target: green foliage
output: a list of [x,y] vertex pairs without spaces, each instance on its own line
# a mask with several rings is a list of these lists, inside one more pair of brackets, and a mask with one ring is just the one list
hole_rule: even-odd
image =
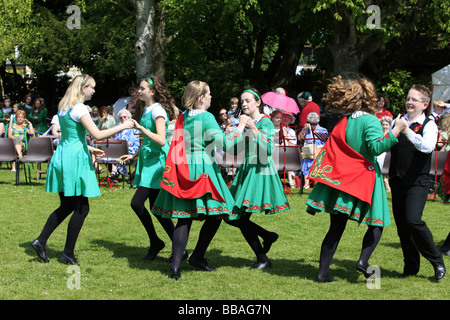
[[430,87],[430,79],[426,77],[413,77],[409,71],[403,70],[395,70],[388,73],[377,85],[380,90],[380,94],[385,96],[389,99],[390,103],[390,109],[391,113],[395,116],[400,113],[403,114],[405,113],[405,99],[407,95],[409,90],[413,84],[420,84],[425,86]]
[[0,0],[0,62],[7,61],[5,60],[14,58],[14,54],[15,46],[19,46],[23,45],[27,38],[32,33],[33,27],[30,23],[30,19],[32,14],[32,8],[33,0]]
[[410,72],[403,70],[396,70],[388,73],[387,77],[385,78],[386,82],[385,84],[381,86],[381,94],[387,96],[390,102],[390,109],[391,113],[395,116],[399,113],[405,113],[405,99],[410,88],[412,84],[412,77]]

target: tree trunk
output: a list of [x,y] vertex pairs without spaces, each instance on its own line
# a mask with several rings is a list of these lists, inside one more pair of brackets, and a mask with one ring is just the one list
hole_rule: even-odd
[[[332,42],[328,45],[333,55],[334,67],[334,75],[338,75],[358,73],[366,58],[368,57],[380,47],[380,41],[377,39],[375,34],[359,34],[356,27],[356,22],[352,19],[349,12],[339,12],[342,18],[342,21],[335,20],[335,34]],[[333,11],[332,14],[336,13],[338,11]]]
[[156,5],[156,1],[152,0],[138,0],[134,1],[136,9],[136,27],[135,50],[136,76],[138,82],[151,75],[154,71],[153,55],[154,45],[153,39],[154,37],[154,28]]
[[136,69],[136,77],[138,82],[147,77],[153,75],[163,78],[165,77],[165,69],[164,65],[165,55],[164,51],[168,41],[165,35],[165,24],[163,11],[158,10],[157,6],[160,1],[156,0],[137,0],[131,2],[135,5],[136,19],[135,57]]
[[280,35],[279,46],[274,58],[269,66],[267,72],[269,84],[269,90],[273,90],[277,87],[282,87],[286,89],[290,88],[293,83],[295,78],[295,74],[305,42],[302,38],[297,35],[301,32],[299,25],[290,25],[286,35]]

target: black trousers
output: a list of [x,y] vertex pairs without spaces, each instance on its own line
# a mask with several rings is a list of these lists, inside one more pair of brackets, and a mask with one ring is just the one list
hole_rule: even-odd
[[391,182],[392,204],[394,219],[397,226],[397,231],[399,236],[404,258],[404,273],[413,274],[418,273],[420,266],[420,254],[425,258],[430,261],[433,266],[437,264],[443,264],[443,259],[441,254],[434,243],[432,234],[427,225],[422,219],[423,211],[427,200],[428,192],[428,187],[415,185],[407,186]]

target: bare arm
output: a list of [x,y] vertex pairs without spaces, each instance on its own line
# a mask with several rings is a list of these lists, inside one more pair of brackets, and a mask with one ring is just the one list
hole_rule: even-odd
[[80,120],[83,125],[87,130],[90,134],[93,137],[97,140],[101,140],[111,136],[125,129],[133,128],[134,124],[135,123],[131,120],[127,120],[123,123],[121,124],[105,130],[101,130],[96,126],[91,117],[89,114],[85,114],[87,115],[82,116]]
[[165,119],[162,117],[158,117],[155,119],[156,129],[156,133],[150,131],[145,128],[137,123],[137,122],[133,120],[135,124],[135,128],[139,130],[153,141],[158,144],[162,146],[164,146],[166,142],[166,134]]

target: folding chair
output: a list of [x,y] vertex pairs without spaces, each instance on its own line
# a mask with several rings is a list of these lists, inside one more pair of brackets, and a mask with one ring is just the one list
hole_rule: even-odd
[[[119,160],[120,156],[129,154],[128,148],[128,142],[125,140],[108,139],[105,141],[96,141],[95,143],[99,145],[99,148],[103,149],[102,145],[106,145],[105,155],[104,157],[98,158],[95,161],[99,164],[106,164],[107,169],[106,174],[108,176],[99,182],[99,186],[113,189],[112,187],[114,186],[118,188],[117,186],[111,178],[109,178],[109,164],[120,164]],[[122,179],[123,189],[125,183],[124,174],[120,174],[122,175]],[[101,185],[106,179],[106,186]],[[97,170],[98,179],[100,180],[99,172]],[[131,168],[128,169],[131,171]]]
[[[302,168],[302,163],[300,147],[296,146],[276,146],[275,149],[273,160],[274,160],[277,171],[283,173],[284,185],[285,190],[292,196],[292,192],[290,190],[286,185],[285,181],[286,177],[286,172],[289,171],[299,172]],[[301,191],[303,186],[300,187]]]
[[[0,162],[10,162],[14,161],[16,164],[16,169],[17,167],[17,156],[13,140],[12,138],[0,138]],[[16,185],[17,183],[17,178],[16,180]]]
[[[16,184],[19,185],[19,176],[20,164],[22,163],[23,165],[26,181],[27,184],[28,182],[25,163],[49,163],[54,153],[53,149],[52,140],[46,137],[31,137],[28,143],[26,155],[19,159],[16,172]],[[29,179],[31,183],[31,177],[29,173]]]

